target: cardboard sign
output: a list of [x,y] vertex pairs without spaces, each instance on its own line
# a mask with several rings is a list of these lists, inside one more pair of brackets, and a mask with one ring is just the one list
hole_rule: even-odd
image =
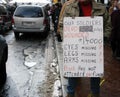
[[75,17],[74,19],[70,17],[65,17],[64,20],[63,34],[64,32],[63,39],[63,75],[66,77],[102,77],[103,75],[104,70],[104,66],[103,50],[103,18],[101,17],[93,17],[95,18],[89,17]]

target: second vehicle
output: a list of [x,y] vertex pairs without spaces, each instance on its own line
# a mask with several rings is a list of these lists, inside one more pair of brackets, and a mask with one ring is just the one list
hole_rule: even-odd
[[44,7],[37,5],[21,5],[17,7],[13,15],[13,28],[16,40],[17,38],[18,40],[20,33],[25,33],[34,32],[32,33],[39,32],[43,34],[41,35],[47,35],[49,31],[50,27],[50,23],[48,18],[45,14],[44,9]]

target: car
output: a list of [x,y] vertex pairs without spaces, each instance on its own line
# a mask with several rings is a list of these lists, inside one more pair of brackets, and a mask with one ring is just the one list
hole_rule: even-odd
[[2,88],[5,83],[7,75],[6,70],[6,64],[8,57],[8,44],[7,44],[5,39],[1,34],[0,36],[0,90]]
[[11,12],[9,12],[5,6],[1,4],[0,5],[0,34],[5,34],[3,33],[7,30],[11,30],[12,28],[12,17]]
[[35,32],[41,33],[41,34],[46,36],[47,35],[48,35],[50,28],[50,22],[48,16],[45,15],[44,7],[43,6],[35,5],[19,5],[16,9],[13,15],[13,28],[14,34],[16,39],[19,39],[20,33],[32,33],[30,32],[37,33]]

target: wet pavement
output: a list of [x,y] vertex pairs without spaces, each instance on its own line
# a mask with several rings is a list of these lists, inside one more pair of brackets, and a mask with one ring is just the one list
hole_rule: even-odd
[[[100,97],[120,97],[120,76],[119,78],[120,70],[120,61],[115,59],[116,58],[112,57],[111,49],[109,45],[105,45],[104,50],[104,69],[105,73],[104,71],[104,76],[102,80],[103,82],[101,86],[101,88]],[[89,96],[90,92],[90,79],[88,78],[81,78],[80,80],[79,78],[78,84],[76,89],[77,93],[76,92],[77,96],[78,97],[91,97]]]
[[0,97],[59,97],[63,94],[60,91],[60,85],[61,87],[59,75],[59,70],[57,62],[56,54],[53,36],[52,32],[50,32],[48,36],[46,38],[40,37],[42,36],[38,33],[39,34],[31,34],[33,33],[25,34],[21,34],[20,39],[16,41],[13,32],[14,31],[11,31],[5,35],[5,38],[8,44],[8,60],[6,64],[7,74],[7,80],[5,84],[3,89],[0,92]]

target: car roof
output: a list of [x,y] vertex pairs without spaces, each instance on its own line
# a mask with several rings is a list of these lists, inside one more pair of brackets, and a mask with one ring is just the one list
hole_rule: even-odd
[[28,6],[33,7],[43,7],[39,5],[30,5],[24,4],[26,5],[20,5],[17,7],[28,7],[26,6],[30,7]]

